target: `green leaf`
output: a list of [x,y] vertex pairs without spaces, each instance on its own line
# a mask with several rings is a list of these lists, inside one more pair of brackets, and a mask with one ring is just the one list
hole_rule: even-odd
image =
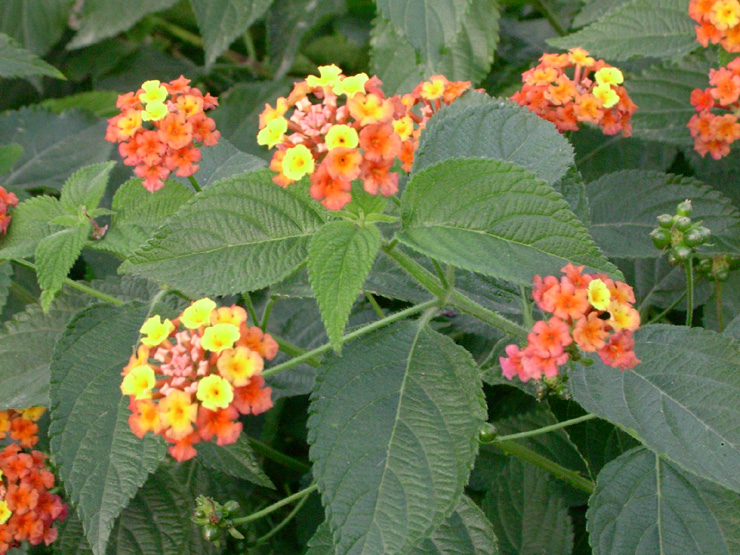
[[22,202],[12,210],[12,223],[6,236],[0,240],[0,257],[5,259],[22,258],[33,255],[38,244],[42,239],[64,228],[50,222],[56,218],[64,215],[57,199],[49,196],[37,196]]
[[85,0],[82,17],[78,31],[67,46],[68,49],[75,49],[94,44],[102,40],[116,35],[130,28],[147,14],[163,10],[175,4],[176,0],[148,0],[144,3],[130,2],[120,2],[116,0]]
[[558,132],[552,124],[536,116],[526,109],[504,100],[475,95],[476,105],[468,105],[461,100],[444,108],[432,118],[421,135],[418,148],[415,154],[412,175],[440,161],[455,158],[483,157],[510,162],[526,168],[551,185],[559,181],[574,163],[573,149],[566,139]]
[[12,265],[8,262],[0,262],[0,314],[7,303],[13,281],[14,272]]
[[603,257],[594,244],[582,223],[574,216],[561,196],[527,170],[506,162],[494,160],[459,159],[445,161],[416,174],[408,185],[402,199],[403,231],[397,235],[402,242],[427,255],[462,268],[529,286],[534,275],[556,274],[567,262],[584,265],[599,272],[618,273],[617,269]]
[[638,170],[627,170],[606,175],[587,186],[592,212],[591,234],[607,256],[625,258],[656,258],[662,256],[661,251],[655,248],[649,234],[658,225],[656,217],[662,213],[675,214],[677,204],[687,199],[691,200],[693,206],[692,221],[700,221],[713,232],[709,244],[701,247],[702,252],[734,254],[740,252],[740,213],[726,197],[695,179],[671,174]]
[[740,428],[736,425],[740,417],[740,407],[737,402],[737,393],[740,388],[740,352],[732,339],[704,329],[662,325],[649,325],[635,333],[635,353],[642,362],[633,369],[622,371],[606,366],[598,360],[588,368],[578,367],[569,374],[569,383],[574,399],[587,410],[613,422],[637,438],[648,447],[695,474],[740,492]]
[[416,322],[405,321],[385,328],[347,345],[341,358],[336,357],[319,370],[318,384],[312,395],[309,422],[310,455],[336,545],[336,554],[358,553],[405,552],[433,533],[459,501],[477,450],[477,432],[485,417],[483,398],[478,370],[469,354],[449,339]]
[[522,553],[546,553],[550,555],[571,555],[573,547],[573,537],[572,524],[564,498],[551,489],[556,479],[544,471],[514,457],[507,457],[503,468],[491,484],[483,502],[483,510],[492,525],[499,542],[499,547],[501,555],[514,555]]
[[38,282],[43,291],[41,298],[42,308],[47,311],[53,298],[61,288],[70,270],[80,254],[87,240],[90,227],[89,223],[83,223],[80,227],[61,230],[40,240],[35,251]]
[[322,318],[333,346],[338,353],[341,349],[343,333],[352,307],[374,262],[381,245],[382,237],[377,227],[373,225],[360,227],[349,221],[337,221],[326,224],[314,235],[309,246],[308,259],[308,273],[311,286],[315,293]]
[[[239,150],[226,139],[221,138],[216,146],[202,149],[202,159],[199,163],[200,168],[195,177],[202,189],[220,180],[234,176],[258,170],[266,167],[265,160]],[[187,178],[181,181],[186,182]]]
[[85,538],[82,523],[78,517],[74,509],[70,508],[69,514],[63,523],[55,525],[59,531],[57,539],[53,543],[54,555],[93,555],[89,545]]
[[199,461],[205,466],[225,473],[237,478],[249,481],[263,487],[275,488],[271,481],[259,466],[252,449],[246,436],[241,434],[236,443],[224,446],[219,446],[210,441],[205,441],[198,444]]
[[88,111],[99,117],[109,118],[119,114],[121,110],[116,107],[118,93],[114,91],[87,91],[66,96],[59,98],[48,98],[41,102],[39,105],[53,112],[59,114],[67,110],[76,108]]
[[587,515],[590,540],[594,555],[632,555],[638,553],[659,553],[667,555],[701,554],[712,555],[731,555],[740,551],[740,499],[737,494],[687,473],[644,448],[638,448],[624,454],[607,465],[599,476],[596,489],[590,501]]
[[260,19],[271,5],[274,0],[190,0],[204,43],[206,66],[212,64],[229,46],[234,40],[245,32],[256,20]]
[[84,167],[76,171],[65,183],[61,192],[60,203],[63,210],[71,215],[79,215],[82,206],[89,210],[97,208],[105,192],[110,173],[115,165],[114,161],[110,161]]
[[405,37],[400,36],[391,22],[379,15],[373,20],[373,27],[371,33],[371,62],[372,72],[378,76],[383,82],[383,90],[390,94],[400,94],[410,91],[424,79],[426,70],[419,61],[415,50]]
[[576,167],[571,167],[561,180],[553,184],[553,188],[562,195],[568,204],[571,210],[578,218],[582,222],[588,226],[591,222],[591,216],[589,202],[584,181],[582,175]]
[[18,77],[25,77],[37,75],[46,76],[61,79],[66,79],[60,71],[31,52],[18,46],[13,39],[4,33],[0,33],[0,76],[5,78]]
[[9,172],[22,156],[24,152],[24,150],[22,146],[16,143],[0,146],[0,175]]
[[4,0],[0,6],[0,31],[12,37],[22,46],[37,55],[42,56],[48,52],[51,48],[62,36],[66,28],[72,6],[74,0],[44,0],[43,10],[35,0]]
[[52,452],[71,502],[77,504],[77,510],[84,526],[85,535],[96,555],[104,553],[114,521],[165,455],[165,447],[161,439],[149,435],[140,440],[131,432],[128,422],[128,399],[120,394],[121,371],[128,361],[139,334],[139,328],[149,313],[147,306],[132,303],[119,307],[97,305],[84,310],[75,317],[57,344],[51,365],[52,385],[50,394],[52,407],[50,431]]
[[686,0],[633,0],[610,11],[596,22],[568,36],[547,40],[548,44],[563,49],[578,47],[586,49],[593,55],[615,61],[623,61],[635,56],[642,56],[677,59],[697,48],[694,27],[695,23],[688,15]]
[[208,295],[225,295],[258,289],[279,281],[297,269],[306,259],[310,237],[317,231],[324,221],[317,204],[273,183],[271,171],[262,171],[225,180],[208,188],[180,208],[151,240],[134,252],[120,271],[163,281],[176,288]]
[[586,3],[581,8],[579,12],[572,22],[574,28],[582,27],[595,22],[603,18],[609,14],[614,10],[619,8],[632,0],[586,0]]
[[65,295],[55,301],[46,315],[37,304],[28,305],[23,312],[17,313],[0,328],[0,410],[27,408],[33,406],[49,406],[49,368],[53,350],[73,314],[83,307],[87,300],[77,296]]
[[103,140],[107,123],[81,111],[71,110],[59,115],[35,108],[24,108],[17,111],[7,112],[0,116],[0,143],[17,143],[23,147],[24,153],[15,167],[3,180],[5,184],[22,189],[53,189],[58,190],[71,174],[80,167],[108,160],[114,145]]
[[194,196],[193,192],[182,184],[172,180],[167,180],[163,188],[153,194],[143,187],[140,179],[132,179],[120,186],[113,197],[112,208],[115,213],[110,226],[103,239],[94,244],[95,248],[113,253],[122,258],[127,258],[135,249],[143,244],[154,235],[155,231],[186,202]]

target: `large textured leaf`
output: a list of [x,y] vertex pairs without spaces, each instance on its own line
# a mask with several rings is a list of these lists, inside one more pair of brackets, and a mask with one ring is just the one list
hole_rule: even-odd
[[16,164],[23,154],[24,150],[22,146],[16,143],[12,143],[0,146],[0,175],[9,172],[12,167]]
[[39,286],[43,289],[41,303],[44,310],[48,310],[51,301],[59,290],[73,265],[79,256],[87,240],[90,226],[86,222],[77,227],[62,230],[42,239],[37,245],[35,254]]
[[373,264],[381,245],[382,237],[377,227],[372,225],[361,227],[349,221],[329,222],[315,234],[309,246],[308,273],[329,338],[337,352],[341,349],[342,337],[351,309]]
[[651,555],[657,553],[668,555],[729,555],[740,552],[740,499],[737,494],[687,473],[644,448],[638,448],[622,455],[607,465],[599,476],[596,489],[590,501],[587,515],[590,540],[595,555]]
[[677,204],[687,199],[691,199],[693,206],[692,221],[703,221],[703,225],[712,230],[710,244],[701,248],[703,252],[724,253],[740,253],[740,213],[726,197],[695,179],[671,174],[638,170],[627,170],[606,175],[587,186],[592,212],[591,233],[597,243],[608,256],[626,258],[656,258],[662,256],[661,251],[655,248],[649,234],[657,225],[657,215],[664,213],[675,214]]
[[585,26],[598,20],[604,17],[614,10],[631,1],[632,0],[586,0],[585,6],[583,5],[573,21],[572,26],[576,28]]
[[737,401],[740,384],[740,354],[734,340],[708,330],[651,324],[635,333],[635,353],[642,362],[633,369],[622,372],[604,365],[598,360],[588,368],[579,367],[571,373],[569,382],[574,399],[587,410],[611,421],[629,432],[654,451],[669,458],[686,470],[740,492],[740,406]]
[[41,102],[39,105],[59,115],[66,110],[77,108],[91,112],[99,117],[110,118],[120,113],[120,109],[116,107],[116,103],[118,95],[117,91],[104,91],[89,91],[73,94],[59,98],[48,98]]
[[486,415],[477,367],[468,353],[449,339],[416,322],[405,321],[376,332],[346,346],[342,357],[335,358],[321,369],[317,387],[312,395],[309,423],[310,454],[338,554],[403,553],[432,534],[458,503],[477,449],[477,431]]
[[571,213],[562,197],[528,171],[507,162],[492,160],[459,159],[442,162],[415,175],[408,185],[402,199],[403,229],[398,236],[401,241],[421,252],[462,268],[526,285],[530,284],[534,275],[556,274],[567,262],[584,265],[601,272],[614,273],[618,270],[607,261],[594,245],[582,223]]
[[90,210],[98,206],[105,192],[111,170],[116,164],[112,161],[84,167],[76,171],[65,183],[61,192],[60,203],[63,210],[69,214],[74,215],[79,214],[81,205]]
[[37,75],[52,77],[60,79],[66,79],[60,71],[31,52],[18,46],[8,35],[0,32],[0,76],[5,78],[16,77],[25,77]]
[[77,315],[57,344],[51,365],[52,385],[51,391],[52,421],[50,426],[51,450],[71,502],[75,503],[84,527],[85,535],[96,555],[104,553],[114,521],[165,455],[164,443],[151,435],[139,440],[130,430],[128,423],[128,400],[120,394],[121,370],[128,360],[139,335],[139,328],[149,312],[146,305],[128,304],[121,307],[92,306]]
[[91,45],[102,40],[116,35],[130,28],[137,22],[149,13],[160,11],[173,5],[177,0],[148,0],[144,3],[132,2],[121,2],[117,0],[85,0],[84,9],[80,26],[76,34],[67,47],[72,48],[79,48]]
[[645,56],[677,59],[696,48],[694,22],[689,18],[686,0],[632,0],[613,10],[599,20],[577,32],[564,37],[548,40],[548,44],[561,48],[582,47],[598,57],[619,61],[628,59],[633,56]]
[[33,255],[40,240],[63,228],[62,226],[50,223],[54,218],[65,215],[57,199],[47,196],[37,196],[22,202],[13,209],[12,215],[13,219],[7,235],[0,240],[0,257],[7,259],[27,257]]
[[504,100],[481,97],[478,105],[468,105],[461,101],[446,107],[433,117],[421,135],[419,146],[415,155],[413,174],[442,160],[467,157],[481,157],[507,161],[526,168],[551,185],[559,181],[574,163],[574,154],[571,146],[552,124],[532,114],[529,110]]
[[238,293],[264,287],[285,277],[303,263],[306,257],[310,238],[322,224],[322,217],[315,204],[292,191],[274,185],[271,172],[262,171],[239,177],[230,178],[208,188],[180,208],[150,241],[136,251],[122,267],[123,271],[166,282],[175,287],[198,293],[220,295]]
[[23,189],[34,189],[45,188],[58,190],[70,175],[80,167],[108,160],[113,145],[103,140],[107,123],[81,111],[71,110],[60,115],[34,108],[24,108],[18,111],[8,112],[0,116],[0,143],[18,143],[24,148],[24,154],[10,172],[3,179],[4,184]]
[[25,48],[40,56],[44,55],[62,36],[67,24],[73,0],[45,0],[42,9],[36,0],[4,0],[0,5],[0,31],[9,35]]
[[212,64],[218,56],[222,54],[237,37],[241,35],[258,19],[262,17],[274,0],[190,0],[204,41],[204,47],[206,55],[206,65]]
[[[202,158],[199,164],[200,169],[195,176],[201,188],[207,187],[220,180],[264,168],[266,164],[263,159],[238,150],[235,146],[225,139],[221,138],[216,146],[202,149]],[[187,179],[181,178],[182,182],[187,183]]]
[[274,488],[273,484],[260,467],[255,457],[246,435],[241,434],[236,443],[225,446],[219,446],[212,442],[202,442],[198,444],[199,460],[206,467],[215,469],[235,477],[252,482],[260,486]]

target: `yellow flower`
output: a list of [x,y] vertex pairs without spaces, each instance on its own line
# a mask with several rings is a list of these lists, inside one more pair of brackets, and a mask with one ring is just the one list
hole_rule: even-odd
[[356,148],[359,143],[359,137],[357,131],[353,128],[349,126],[341,124],[331,126],[325,137],[326,146],[328,150],[338,147],[352,148]]
[[421,98],[428,100],[435,100],[442,97],[444,92],[445,84],[445,80],[437,78],[423,83],[421,89]]
[[306,82],[310,87],[329,86],[333,87],[338,81],[342,70],[337,66],[333,64],[326,66],[319,66],[318,69],[321,77],[312,76],[308,76]]
[[593,88],[593,96],[601,100],[603,104],[604,108],[611,108],[617,104],[620,99],[618,94],[612,89],[610,85],[605,83],[606,84],[598,85]]
[[212,300],[208,298],[204,298],[194,302],[187,308],[183,312],[180,321],[187,329],[196,329],[202,326],[210,325],[210,317],[211,313],[216,307],[216,303]]
[[613,84],[617,85],[622,84],[624,80],[622,72],[618,68],[610,67],[604,67],[596,72],[594,75],[597,85]]
[[134,395],[136,400],[148,399],[151,398],[151,391],[155,384],[155,375],[153,369],[148,364],[135,367],[128,372],[125,376],[120,387],[122,394],[127,395]]
[[574,48],[569,51],[568,56],[569,62],[580,65],[584,67],[589,67],[594,64],[595,61],[594,58],[590,57],[588,52],[584,49],[580,48]]
[[21,413],[22,417],[29,420],[36,422],[43,415],[46,410],[46,408],[42,406],[34,406],[36,407],[25,408]]
[[357,93],[366,92],[364,87],[369,78],[366,73],[361,73],[353,76],[346,77],[334,85],[333,90],[336,95],[345,94],[348,98]]
[[613,302],[607,307],[611,317],[607,322],[616,332],[626,329],[632,331],[634,331],[639,328],[640,322],[640,316],[638,311],[629,305]]
[[414,127],[412,118],[408,116],[404,116],[398,120],[395,120],[392,122],[394,130],[401,138],[402,140],[406,140],[410,137],[414,130]]
[[128,137],[132,137],[141,126],[142,120],[142,111],[130,109],[125,112],[116,124],[120,131],[121,135]]
[[139,331],[146,336],[141,339],[141,343],[149,347],[155,347],[162,343],[175,329],[173,323],[168,319],[161,321],[160,315],[156,315],[149,318],[142,326]]
[[12,511],[10,511],[6,501],[2,500],[4,501],[0,501],[0,525],[4,525],[9,519],[12,515]]
[[285,153],[282,163],[282,173],[289,179],[296,181],[300,180],[305,175],[313,173],[314,169],[314,159],[309,149],[304,145],[301,144],[288,149]]
[[179,109],[186,117],[190,117],[203,111],[203,98],[193,95],[181,95],[177,100],[177,106]]
[[714,3],[709,13],[709,20],[718,30],[726,30],[735,27],[740,21],[740,3],[736,0],[722,0]]
[[166,428],[171,428],[168,434],[172,439],[177,440],[184,438],[194,431],[192,424],[196,421],[197,415],[197,404],[192,404],[191,395],[181,390],[173,389],[159,403],[158,407],[161,424]]
[[199,380],[196,396],[200,401],[203,407],[209,410],[214,411],[227,408],[233,400],[234,393],[232,385],[225,379],[220,376],[213,374]]
[[167,96],[167,91],[165,87],[161,85],[159,80],[150,80],[143,83],[141,88],[145,91],[139,95],[139,99],[142,103],[147,104],[153,102],[158,102],[163,103]]
[[226,349],[231,349],[240,336],[239,328],[232,324],[222,323],[206,328],[201,340],[201,346],[205,349],[218,353]]
[[594,279],[588,283],[588,300],[591,305],[598,310],[606,310],[609,304],[611,296],[609,289],[601,279]]
[[158,121],[163,119],[168,113],[168,108],[164,103],[160,102],[151,102],[146,104],[145,108],[141,115],[143,121]]
[[211,324],[227,323],[232,324],[238,327],[239,326],[247,321],[247,314],[245,309],[235,305],[230,306],[232,307],[221,307],[211,314]]
[[264,366],[264,360],[255,352],[246,347],[240,347],[233,350],[227,350],[223,352],[217,362],[219,373],[235,387],[241,387],[248,384],[252,376],[261,372]]
[[284,134],[287,130],[288,124],[287,120],[283,117],[278,117],[268,122],[264,128],[260,130],[257,136],[257,142],[261,145],[265,145],[269,148],[272,148],[282,141]]

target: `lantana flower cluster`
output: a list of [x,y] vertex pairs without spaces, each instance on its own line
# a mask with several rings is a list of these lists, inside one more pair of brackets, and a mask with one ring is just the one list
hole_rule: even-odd
[[700,24],[695,27],[697,40],[706,48],[710,44],[721,44],[728,52],[740,52],[740,2],[736,0],[689,0],[689,16]]
[[729,154],[731,144],[740,138],[740,124],[737,120],[740,116],[740,57],[729,63],[726,67],[718,69],[711,69],[709,75],[709,83],[713,87],[693,90],[690,99],[691,103],[698,113],[692,116],[687,126],[694,140],[694,148],[703,158],[708,152],[713,159],[717,160]]
[[439,74],[420,84],[409,94],[386,97],[381,88],[382,83],[375,75],[371,78],[364,73],[346,77],[337,65],[319,66],[320,76],[311,76],[295,85],[288,97],[279,97],[274,108],[267,103],[259,119],[258,143],[276,149],[269,167],[277,173],[273,181],[284,187],[309,174],[311,183],[310,194],[329,210],[338,210],[350,202],[352,180],[361,179],[364,190],[373,195],[391,196],[397,192],[399,175],[394,169],[394,162],[399,158],[403,171],[410,171],[420,132],[428,120],[442,105],[451,103],[470,87],[470,82],[451,82]]
[[265,359],[272,360],[277,354],[278,346],[274,339],[259,328],[247,326],[247,312],[239,306],[217,307],[213,300],[206,298],[194,302],[172,321],[156,315],[145,321],[140,330],[143,335],[137,350],[123,370],[122,393],[130,396],[130,428],[140,439],[148,432],[163,436],[170,444],[169,453],[180,462],[196,456],[195,444],[215,438],[218,445],[226,445],[236,442],[242,430],[238,415],[259,414],[272,407],[271,391],[261,374]]
[[0,440],[4,440],[7,436],[13,441],[18,442],[22,448],[32,448],[39,441],[38,434],[39,429],[36,423],[46,410],[44,407],[37,406],[21,410],[8,410],[0,411]]
[[640,361],[634,353],[633,332],[640,326],[640,315],[633,306],[635,299],[632,288],[627,284],[600,274],[582,274],[583,266],[568,264],[562,270],[563,276],[534,277],[533,298],[539,308],[551,316],[547,319],[536,322],[527,337],[528,343],[523,349],[513,344],[507,346],[505,350],[507,357],[500,357],[500,363],[504,377],[510,380],[517,376],[524,382],[557,376],[561,367],[573,358],[580,358],[579,349],[585,352],[596,352],[606,365],[624,370],[636,366]]
[[119,144],[119,152],[126,165],[135,166],[134,173],[143,180],[144,187],[152,193],[164,187],[164,181],[173,171],[177,176],[189,177],[198,171],[202,153],[196,145],[215,146],[221,134],[215,130],[215,121],[207,116],[204,111],[214,109],[218,104],[217,99],[209,94],[203,94],[199,89],[189,86],[190,80],[182,76],[168,83],[161,83],[156,80],[146,81],[138,91],[119,95],[116,105],[122,112],[109,119],[105,140]]
[[621,71],[601,60],[594,60],[585,49],[575,48],[566,53],[560,54],[545,53],[539,58],[540,64],[522,74],[523,87],[509,99],[525,107],[540,117],[552,122],[560,132],[578,130],[579,123],[589,123],[601,127],[605,135],[614,135],[620,132],[628,138],[632,131],[630,120],[637,107],[631,100],[622,84],[624,79]]
[[0,186],[0,233],[4,234],[6,233],[11,220],[11,216],[9,213],[9,208],[17,206],[19,201],[17,197],[14,193],[7,191],[4,187]]

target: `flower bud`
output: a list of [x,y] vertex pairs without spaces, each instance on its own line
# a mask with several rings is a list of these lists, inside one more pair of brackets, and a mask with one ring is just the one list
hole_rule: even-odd
[[676,212],[678,216],[686,217],[690,217],[692,213],[692,202],[688,199],[678,204]]

